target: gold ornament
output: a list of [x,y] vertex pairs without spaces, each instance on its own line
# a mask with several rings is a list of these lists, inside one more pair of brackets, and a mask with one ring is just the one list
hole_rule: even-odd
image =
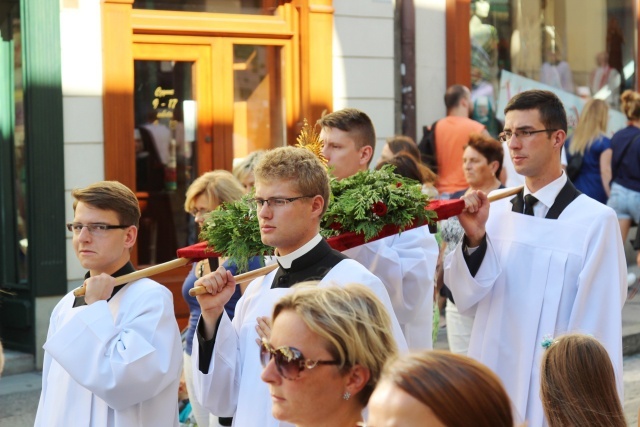
[[314,127],[310,126],[307,120],[303,118],[303,126],[300,133],[297,138],[297,142],[296,146],[299,147],[304,148],[312,152],[319,159],[326,165],[328,160],[323,156],[322,151],[324,145]]

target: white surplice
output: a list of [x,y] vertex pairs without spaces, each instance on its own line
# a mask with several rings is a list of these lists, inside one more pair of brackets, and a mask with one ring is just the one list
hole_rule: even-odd
[[421,226],[407,231],[346,250],[344,254],[359,262],[381,280],[387,289],[394,311],[403,331],[410,350],[433,349],[432,333],[434,276],[439,250],[435,236],[430,233],[427,226]]
[[[193,344],[192,361],[196,399],[214,414],[220,417],[234,417],[234,426],[243,427],[275,427],[290,426],[290,424],[276,420],[272,415],[270,393],[267,384],[260,379],[262,368],[259,357],[259,348],[256,342],[258,335],[255,329],[257,323],[256,319],[261,316],[271,316],[273,307],[281,297],[294,291],[290,288],[270,288],[277,269],[267,275],[252,281],[238,302],[233,321],[223,312],[216,335],[213,355],[207,375],[199,371],[199,336],[195,335]],[[407,351],[406,343],[399,324],[392,310],[389,296],[382,282],[357,262],[347,258],[334,266],[321,281],[319,286],[344,285],[358,283],[366,286],[374,292],[386,307],[391,318],[393,333],[400,351]]]
[[460,245],[445,260],[445,282],[450,285],[459,312],[476,314],[468,354],[485,364],[500,376],[518,412],[518,416],[532,427],[546,425],[539,395],[539,367],[544,348],[540,345],[546,335],[557,337],[564,333],[575,332],[590,334],[602,342],[611,357],[621,399],[623,390],[622,369],[621,310],[626,298],[626,264],[618,222],[613,210],[581,194],[564,209],[557,220],[534,217],[511,212],[512,204],[506,199],[492,203],[486,228],[488,246],[480,268],[474,278],[469,272]]
[[182,366],[182,348],[179,330],[175,319],[172,294],[167,288],[149,279],[142,279],[125,285],[110,301],[100,301],[89,305],[72,308],[74,297],[72,293],[67,294],[56,306],[51,316],[47,340],[44,347],[43,385],[35,425],[45,427],[66,427],[70,426],[103,427],[178,426],[178,389]]

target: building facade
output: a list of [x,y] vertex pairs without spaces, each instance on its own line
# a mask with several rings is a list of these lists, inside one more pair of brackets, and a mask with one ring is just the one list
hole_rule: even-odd
[[[191,244],[196,239],[194,225],[182,208],[186,188],[195,177],[211,169],[231,169],[234,161],[254,151],[293,143],[305,119],[313,124],[324,112],[352,106],[368,112],[376,127],[379,152],[386,137],[402,132],[420,138],[421,127],[444,115],[443,95],[448,84],[461,83],[477,89],[479,82],[497,94],[500,69],[504,69],[538,79],[544,50],[553,46],[571,66],[576,84],[582,85],[591,59],[609,45],[592,41],[607,31],[607,18],[618,17],[622,36],[622,60],[633,72],[624,82],[635,89],[636,0],[588,0],[598,7],[579,7],[581,18],[573,18],[575,0],[549,0],[537,2],[514,0],[210,0],[1,0],[0,93],[0,205],[3,236],[0,247],[0,336],[6,347],[33,353],[40,362],[50,313],[63,294],[81,284],[85,272],[77,262],[65,224],[73,219],[71,190],[106,178],[121,181],[137,192],[143,214],[139,238],[133,257],[138,268],[172,259],[177,248]],[[177,317],[181,323],[188,312],[178,292],[187,269],[179,269],[155,278],[174,291]],[[484,24],[495,28],[480,38]],[[580,29],[579,22],[590,22],[590,31]],[[530,22],[532,16],[543,17],[543,22]]]

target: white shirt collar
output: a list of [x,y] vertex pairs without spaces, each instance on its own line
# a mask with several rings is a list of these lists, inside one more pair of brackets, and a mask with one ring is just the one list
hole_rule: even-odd
[[283,268],[287,269],[291,268],[293,261],[299,258],[307,253],[317,245],[322,240],[322,236],[319,234],[315,234],[317,235],[301,247],[289,254],[282,256],[275,255],[278,262]]
[[525,184],[523,197],[530,193],[539,201],[534,205],[534,216],[539,217],[545,217],[551,207],[555,201],[558,195],[567,182],[567,176],[563,169],[561,176],[536,192],[532,193]]

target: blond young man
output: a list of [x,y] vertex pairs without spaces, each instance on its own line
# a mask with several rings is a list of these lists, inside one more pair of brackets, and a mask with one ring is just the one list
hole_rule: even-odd
[[274,302],[291,291],[290,287],[303,281],[320,280],[320,286],[360,283],[370,288],[386,306],[392,319],[394,335],[400,349],[406,349],[406,344],[398,323],[393,313],[387,292],[380,280],[355,261],[332,249],[319,234],[320,220],[325,211],[330,192],[329,179],[324,166],[311,152],[301,148],[284,147],[268,151],[255,167],[256,189],[253,203],[257,211],[262,242],[275,248],[278,269],[252,282],[238,302],[234,319],[230,320],[223,307],[233,293],[236,283],[231,274],[222,267],[198,280],[195,286],[206,286],[208,293],[197,297],[202,309],[202,313],[193,346],[194,381],[197,399],[217,417],[234,417],[234,425],[245,427],[263,427],[282,425],[272,416],[271,399],[267,385],[260,381],[261,365],[259,355],[257,318],[270,315]]

